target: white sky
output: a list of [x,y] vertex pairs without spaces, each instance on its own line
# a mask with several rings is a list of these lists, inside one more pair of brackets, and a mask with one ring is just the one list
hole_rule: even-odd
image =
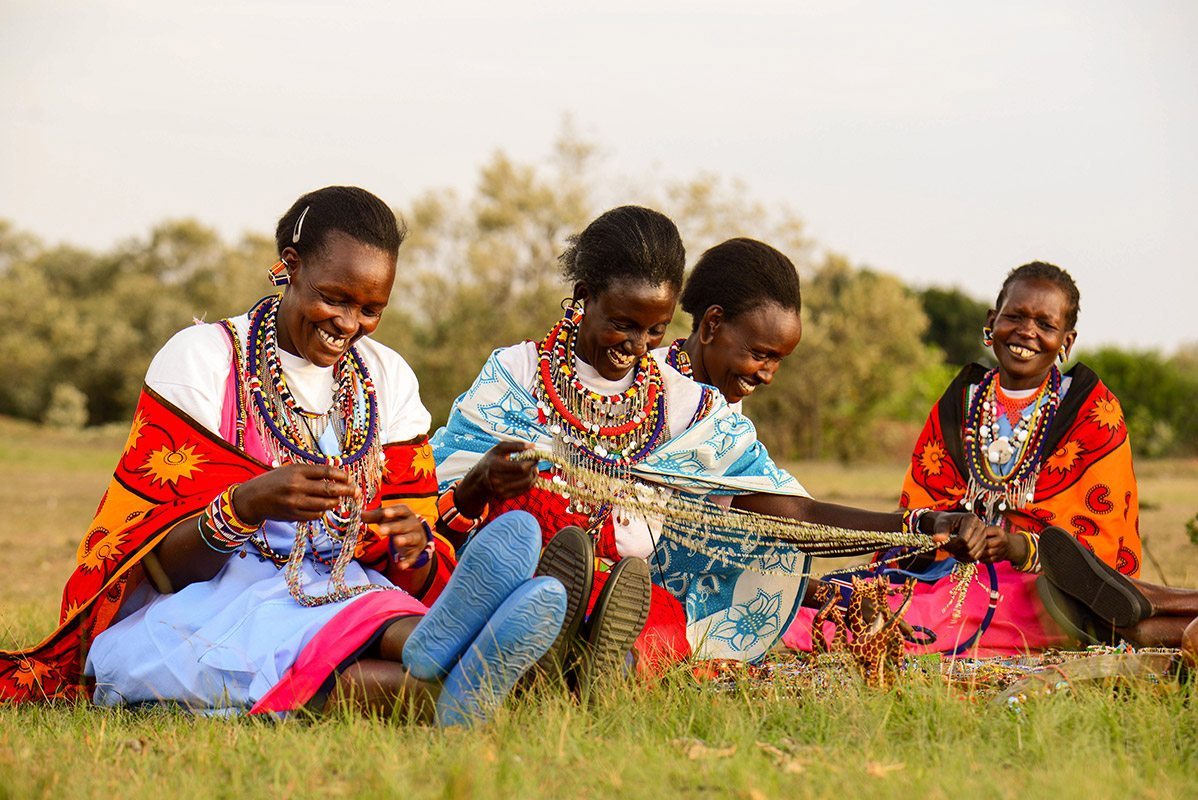
[[469,192],[479,168],[497,148],[524,162],[545,157],[566,113],[605,150],[612,174],[687,178],[705,170],[746,182],[754,198],[796,209],[820,244],[919,284],[957,285],[982,298],[991,296],[1008,268],[1039,257],[1070,269],[1082,288],[1081,344],[1172,347],[1198,338],[1192,307],[1198,294],[1198,2],[709,2],[572,4],[452,3],[166,0],[0,0],[0,216],[51,240],[105,248],[168,217],[195,217],[232,237],[246,230],[270,231],[277,216],[303,191],[330,183],[358,183],[400,207],[425,189],[448,186]]

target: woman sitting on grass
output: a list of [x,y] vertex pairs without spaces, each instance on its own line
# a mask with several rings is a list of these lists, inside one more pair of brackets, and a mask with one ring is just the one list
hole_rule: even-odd
[[[653,353],[671,320],[682,282],[685,255],[677,230],[669,219],[650,209],[628,206],[605,212],[576,237],[560,261],[574,292],[564,317],[541,342],[529,342],[495,351],[470,389],[455,401],[447,426],[433,437],[439,479],[454,499],[458,519],[482,522],[508,509],[522,508],[536,515],[546,541],[569,526],[570,547],[550,542],[542,570],[562,577],[571,601],[558,652],[580,626],[589,603],[604,609],[614,593],[621,615],[605,632],[592,615],[583,634],[608,665],[621,659],[633,642],[642,667],[672,663],[691,654],[706,658],[757,659],[777,641],[801,596],[806,560],[788,554],[790,574],[763,573],[726,565],[661,532],[670,520],[649,522],[608,502],[591,509],[541,487],[516,493],[493,491],[498,486],[511,486],[520,467],[493,456],[506,441],[513,450],[535,447],[554,453],[557,461],[705,497],[726,506],[860,530],[899,532],[903,527],[903,515],[869,512],[812,501],[796,480],[773,464],[749,420],[731,409],[719,393],[684,376]],[[559,563],[591,563],[591,538],[596,556],[612,569],[594,579],[606,588],[593,599],[591,581],[573,581],[578,570],[554,567]],[[928,531],[983,526],[972,514],[933,514],[923,517]],[[556,474],[552,465],[542,464],[541,476],[551,481]]]
[[[1051,264],[1036,262],[1014,269],[1006,278],[982,329],[983,340],[993,350],[998,366],[990,370],[975,364],[964,368],[935,405],[917,441],[902,492],[901,506],[969,511],[991,524],[983,532],[971,531],[965,537],[980,563],[979,580],[988,590],[974,586],[958,607],[949,575],[953,559],[904,565],[900,570],[887,560],[877,569],[898,582],[913,576],[920,579],[905,620],[923,635],[912,650],[977,655],[1017,654],[1063,644],[1068,639],[1047,615],[1036,584],[1043,562],[1040,536],[1054,525],[1120,574],[1137,576],[1140,568],[1137,491],[1126,428],[1119,402],[1093,371],[1079,363],[1063,374],[1056,363],[1064,363],[1075,343],[1080,294],[1070,274]],[[797,624],[787,636],[787,643],[805,650],[810,632]]]
[[[482,718],[559,634],[566,596],[557,580],[531,579],[541,535],[528,514],[505,515],[488,526],[446,582],[452,552],[433,543],[437,488],[426,435],[429,422],[413,372],[398,354],[370,339],[390,298],[402,232],[387,204],[362,189],[330,186],[301,197],[277,224],[278,261],[270,273],[285,288],[241,316],[180,331],[154,358],[115,477],[79,550],[78,566],[65,588],[61,627],[36,649],[0,655],[0,695],[13,701],[89,696],[102,705],[173,702],[194,710],[318,711],[340,701],[452,723]],[[431,611],[397,584],[439,599]]]

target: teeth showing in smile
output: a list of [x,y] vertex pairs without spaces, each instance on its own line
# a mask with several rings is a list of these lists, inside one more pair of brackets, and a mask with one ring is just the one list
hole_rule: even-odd
[[617,369],[630,369],[636,361],[636,356],[612,349],[607,350],[608,359]]
[[1023,359],[1030,359],[1037,355],[1036,351],[1031,350],[1027,348],[1016,345],[1009,345],[1008,350],[1017,357]]
[[316,328],[317,331],[322,341],[331,348],[338,350],[342,349],[344,347],[346,340],[345,338],[335,338],[322,329]]
[[736,384],[738,389],[742,395],[746,396],[752,393],[757,386],[748,382],[742,378],[736,378]]

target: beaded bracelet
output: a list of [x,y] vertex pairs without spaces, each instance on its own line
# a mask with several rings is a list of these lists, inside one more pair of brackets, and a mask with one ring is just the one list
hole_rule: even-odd
[[1028,552],[1027,556],[1023,562],[1019,565],[1013,567],[1018,571],[1028,573],[1036,573],[1040,572],[1040,560],[1038,550],[1038,536],[1027,530],[1016,531],[1016,533],[1024,538],[1027,544]]
[[489,504],[485,504],[476,518],[467,517],[460,512],[456,506],[456,499],[455,494],[458,483],[456,482],[438,497],[437,506],[439,518],[451,531],[462,534],[470,534],[486,519],[489,512]]
[[[435,550],[435,545],[434,536],[432,530],[427,522],[422,519],[420,520],[426,536],[426,546],[409,568],[415,569],[423,567],[429,562]],[[387,537],[388,552],[392,563],[395,564],[400,560],[400,554],[395,547],[393,537]]]
[[916,534],[920,532],[920,524],[924,516],[933,510],[932,508],[922,507],[906,509],[903,515],[903,527],[902,532],[909,534]]
[[244,522],[237,516],[232,502],[233,494],[238,485],[234,483],[214,498],[197,520],[198,531],[201,538],[210,549],[221,554],[229,554],[239,549],[250,537],[261,529],[262,525],[252,526]]

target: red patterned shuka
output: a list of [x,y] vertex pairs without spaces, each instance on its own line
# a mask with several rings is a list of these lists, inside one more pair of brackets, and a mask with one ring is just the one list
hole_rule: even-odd
[[[18,702],[89,698],[91,691],[82,672],[90,642],[113,622],[125,599],[146,579],[142,559],[181,521],[198,516],[212,499],[231,484],[243,482],[265,472],[269,468],[210,432],[146,387],[140,396],[132,427],[108,488],[79,546],[76,567],[64,589],[59,627],[38,645],[22,651],[0,652],[0,701]],[[385,445],[383,484],[373,503],[387,505],[403,503],[432,524],[436,517],[436,480],[431,450],[424,435],[413,441]],[[428,605],[442,587],[453,564],[453,548],[438,536],[433,567],[423,587],[404,586],[408,574],[392,570],[386,540],[369,527],[363,533],[355,556],[364,565],[379,571]]]
[[[1139,575],[1141,555],[1137,489],[1126,425],[1119,401],[1090,368],[1078,363],[1069,373],[1072,380],[1046,437],[1032,503],[1002,512],[1008,530],[1026,530],[1036,534],[1050,525],[1069,531],[1107,563],[1133,578]],[[912,453],[912,462],[904,482],[901,506],[959,510],[968,480],[962,433],[968,388],[977,384],[986,370],[975,364],[963,369],[932,410]]]

